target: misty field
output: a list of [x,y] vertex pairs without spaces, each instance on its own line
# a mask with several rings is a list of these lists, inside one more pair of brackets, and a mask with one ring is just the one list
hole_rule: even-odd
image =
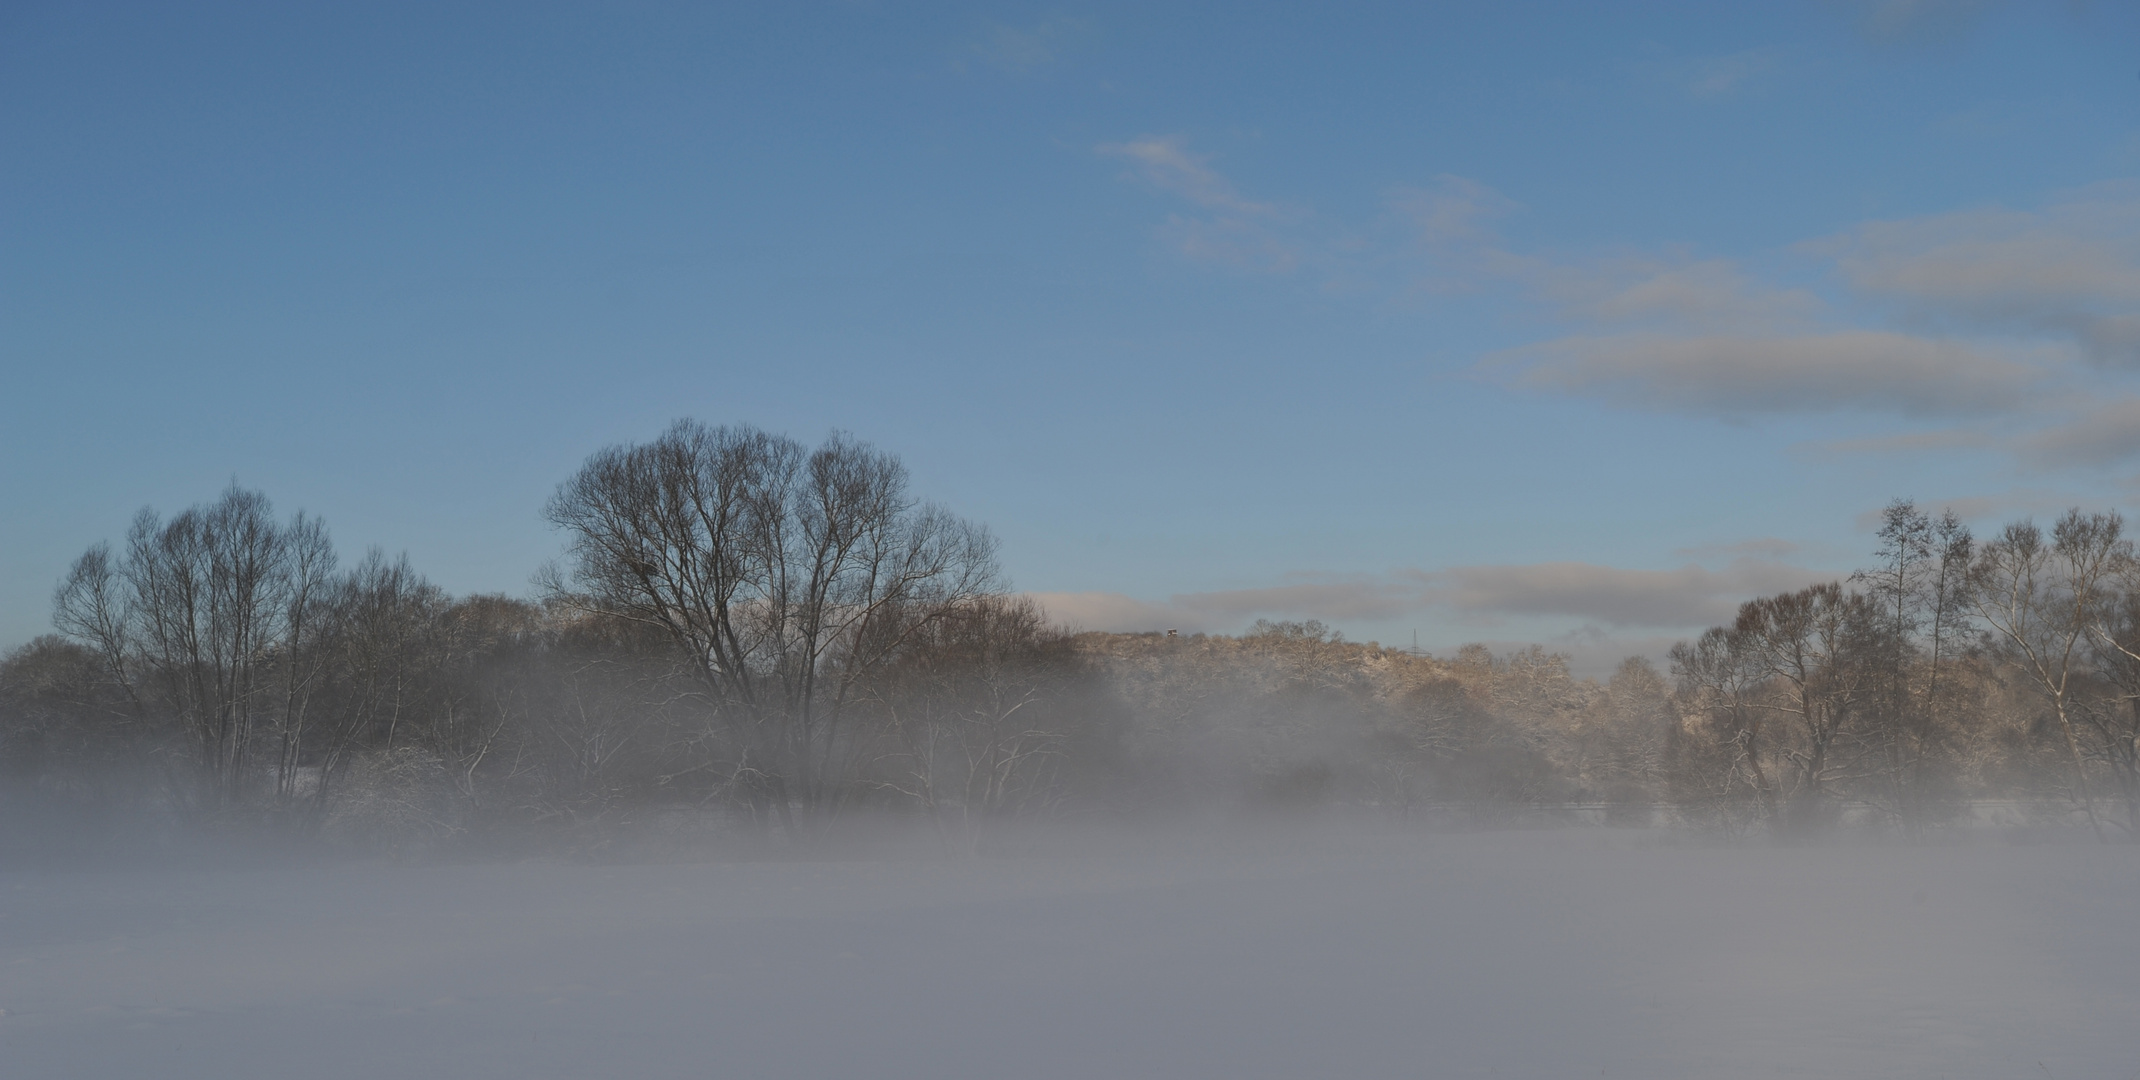
[[652,864],[324,865],[182,870],[18,869],[0,871],[0,1051],[7,1077],[1583,1077],[2130,1077],[2140,1072],[2140,852],[2072,843],[1793,847],[1707,845],[1638,832],[1599,829],[1426,835],[1328,829],[1056,841],[1047,855]]

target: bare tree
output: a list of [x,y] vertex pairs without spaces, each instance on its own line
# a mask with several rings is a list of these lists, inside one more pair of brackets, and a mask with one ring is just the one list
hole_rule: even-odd
[[1932,525],[1933,567],[1924,586],[1926,593],[1926,618],[1930,625],[1926,707],[1935,717],[1950,705],[1944,693],[1951,682],[1943,677],[1959,643],[1966,642],[1970,626],[1970,572],[1975,556],[1975,541],[1970,531],[1949,508]]
[[1751,601],[1741,608],[1733,630],[1747,661],[1757,673],[1780,684],[1781,693],[1761,697],[1753,706],[1794,717],[1801,742],[1790,755],[1796,778],[1787,796],[1801,812],[1811,812],[1829,786],[1842,740],[1850,738],[1852,721],[1871,696],[1883,647],[1871,602],[1830,582],[1799,591]]
[[157,736],[142,723],[141,711],[96,648],[48,634],[0,657],[0,804],[24,802],[99,812],[152,800]]
[[904,468],[893,457],[837,434],[812,453],[793,441],[750,428],[716,428],[681,420],[653,442],[598,451],[550,500],[546,516],[570,535],[570,568],[547,582],[553,595],[584,610],[660,629],[700,684],[707,704],[727,729],[740,791],[754,807],[792,825],[791,803],[813,813],[835,810],[841,781],[834,768],[844,718],[862,678],[892,657],[923,627],[969,599],[998,589],[993,540],[986,531],[911,497]]
[[2081,712],[2084,724],[2092,734],[2096,753],[2108,768],[2125,810],[2123,825],[2129,838],[2140,839],[2140,560],[2127,559],[2117,567],[2116,582],[2090,631],[2095,665],[2116,688],[2117,693]]
[[271,658],[288,624],[290,530],[276,522],[264,495],[232,487],[215,503],[186,510],[166,522],[146,508],[137,516],[128,536],[125,557],[115,563],[105,545],[94,546],[79,559],[55,597],[55,625],[96,649],[136,702],[153,704],[191,734],[204,783],[196,794],[210,807],[243,801],[250,778],[252,742],[269,692]]
[[1049,626],[1041,610],[1027,598],[988,596],[975,599],[922,630],[913,647],[869,684],[869,702],[885,714],[902,774],[894,783],[940,822],[952,812],[975,840],[982,823],[1051,805],[1062,796],[1061,767],[1072,726],[1060,706],[1083,666],[1075,661],[1069,636]]
[[1883,511],[1877,566],[1854,574],[1879,609],[1882,632],[1878,641],[1878,685],[1866,717],[1884,760],[1885,797],[1904,829],[1915,834],[1930,813],[1927,765],[1949,704],[1950,680],[1946,679],[1957,636],[1967,623],[1966,589],[1974,542],[1967,528],[1949,510],[1934,520],[1909,501],[1897,499]]
[[1978,616],[1999,636],[2011,658],[2048,700],[2068,753],[2080,803],[2098,840],[2104,838],[2075,727],[2076,693],[2089,655],[2085,635],[2104,622],[2116,573],[2132,557],[2131,544],[2122,537],[2122,518],[2115,513],[2085,514],[2073,508],[2055,523],[2049,543],[2033,521],[2014,522],[1979,550],[1971,575],[1973,605]]
[[137,713],[141,705],[130,678],[131,626],[135,613],[126,591],[127,583],[108,543],[100,542],[91,546],[72,566],[54,595],[54,626],[63,634],[95,650],[114,678],[123,686]]
[[1621,817],[1648,812],[1648,807],[1660,799],[1659,782],[1666,772],[1666,735],[1674,723],[1670,715],[1670,689],[1663,675],[1644,657],[1628,657],[1618,666],[1592,707],[1592,718],[1582,732],[1586,745],[1582,775],[1613,808],[1610,812]]
[[332,631],[331,597],[338,558],[323,522],[299,513],[286,532],[288,575],[284,635],[280,648],[283,700],[277,724],[276,800],[285,806],[295,802],[305,747],[305,734],[314,696],[321,685],[331,651],[321,641]]
[[[1677,643],[1668,654],[1681,699],[1701,717],[1726,755],[1712,790],[1706,776],[1690,776],[1683,766],[1678,776],[1682,803],[1707,798],[1716,802],[1728,820],[1739,789],[1747,790],[1754,814],[1764,820],[1776,814],[1777,787],[1764,760],[1771,753],[1763,709],[1758,707],[1757,695],[1767,676],[1752,660],[1750,643],[1738,628],[1712,627],[1693,642]],[[1694,769],[1706,773],[1697,760]]]
[[328,652],[328,718],[317,733],[317,779],[309,796],[314,812],[325,811],[336,775],[355,752],[390,753],[410,744],[407,731],[438,706],[437,691],[429,676],[447,659],[438,627],[447,603],[444,592],[413,569],[405,555],[390,560],[376,548],[336,582],[329,600],[332,636],[322,644]]
[[[54,595],[54,624],[61,632],[95,651],[142,722],[174,725],[191,741],[195,777],[183,786],[194,803],[208,809],[244,804],[271,763],[277,797],[288,798],[301,751],[305,712],[323,659],[316,643],[335,555],[323,524],[302,514],[278,522],[265,495],[232,486],[216,502],[183,510],[167,521],[148,508],[136,515],[121,556],[100,542],[80,556]],[[255,746],[263,736],[278,739],[271,755]]]

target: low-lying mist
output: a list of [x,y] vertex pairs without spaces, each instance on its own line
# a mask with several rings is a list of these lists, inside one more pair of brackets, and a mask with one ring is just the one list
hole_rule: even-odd
[[2129,915],[2140,875],[2129,850],[2078,843],[1691,844],[1679,833],[1601,827],[1440,831],[1361,821],[1234,820],[1149,829],[1059,827],[978,859],[892,836],[864,854],[684,862],[528,860],[418,864],[343,860],[310,864],[0,869],[0,1046],[10,1076],[830,1077],[1769,1077],[1773,1076],[2120,1077],[2132,1072],[2131,1018],[2140,1007],[2140,926]]
[[1351,641],[1316,621],[1259,622],[1243,635],[1077,633],[1007,586],[987,530],[910,496],[898,460],[841,436],[813,449],[763,432],[681,423],[654,441],[596,453],[546,507],[568,546],[529,598],[453,596],[377,551],[344,568],[323,524],[240,488],[169,518],[144,510],[120,545],[92,546],[57,589],[53,634],[0,657],[0,1047],[9,1075],[608,1076],[2115,1076],[2131,1076],[2140,938],[2132,904],[2140,798],[2140,568],[2114,515],[2067,514],[2048,534],[2021,522],[1981,545],[1954,521],[1891,506],[1874,567],[1842,583],[1757,599],[1659,664],[1635,657],[1596,681],[1542,648],[1435,655]]
[[712,848],[810,852],[854,834],[862,822],[911,821],[970,849],[1015,823],[1154,820],[1190,813],[1361,813],[1414,823],[1605,821],[1798,840],[1851,829],[1927,840],[1955,827],[2084,825],[2103,841],[2140,836],[2140,566],[2116,514],[2067,513],[2048,533],[2024,521],[1981,543],[1951,514],[1935,520],[1903,501],[1886,510],[1873,566],[1841,582],[1748,601],[1733,620],[1671,650],[1668,670],[1632,657],[1604,680],[1574,678],[1564,657],[1534,646],[1500,654],[1470,645],[1446,657],[1349,641],[1316,621],[1260,621],[1242,636],[1074,633],[1004,581],[988,530],[914,496],[898,458],[837,433],[815,448],[753,428],[679,422],[652,441],[599,450],[543,508],[566,545],[531,597],[450,597],[406,562],[374,550],[346,570],[321,520],[277,516],[263,494],[238,488],[167,518],[143,509],[120,545],[92,545],[55,590],[52,634],[0,657],[0,787],[17,847],[64,830],[72,847],[137,846],[169,832],[375,853],[592,853],[665,835]]

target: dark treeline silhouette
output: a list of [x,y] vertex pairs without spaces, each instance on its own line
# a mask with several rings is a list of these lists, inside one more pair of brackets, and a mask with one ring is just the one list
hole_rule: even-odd
[[1202,807],[1280,811],[1342,804],[1443,821],[1586,813],[1629,823],[1684,821],[1736,832],[1808,833],[1851,820],[1922,836],[1998,799],[2019,815],[2081,823],[2106,840],[2140,833],[2140,567],[2116,514],[2067,513],[2047,532],[2023,521],[1980,543],[1950,515],[1934,520],[1905,501],[1886,509],[1875,564],[1847,580],[1747,602],[1734,621],[1671,650],[1669,672],[1632,657],[1604,681],[1574,678],[1564,657],[1536,647],[1498,655],[1473,645],[1446,659],[1346,640],[1316,622],[1261,622],[1242,636],[1074,633],[1007,588],[988,531],[914,497],[896,458],[837,434],[815,449],[756,430],[679,423],[653,441],[595,453],[544,508],[568,546],[530,598],[448,596],[403,560],[373,551],[344,568],[322,523],[239,488],[167,519],[144,509],[121,543],[87,550],[55,591],[55,630],[0,659],[0,793],[11,819],[137,833],[148,823],[266,830],[339,844],[394,848],[473,840],[589,848],[659,835],[810,845],[859,818],[907,817],[965,843],[1012,819],[1151,815]]

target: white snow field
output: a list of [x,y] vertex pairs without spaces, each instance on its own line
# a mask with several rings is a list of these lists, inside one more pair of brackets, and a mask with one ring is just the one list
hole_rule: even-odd
[[1184,837],[1039,857],[776,861],[609,866],[562,863],[313,866],[244,870],[4,870],[0,876],[0,1072],[6,1078],[757,1077],[831,1078],[1920,1077],[2077,1080],[2140,1077],[2140,849],[2081,844],[1797,847],[1705,846],[1595,829],[1419,835],[1323,829],[1252,838]]

